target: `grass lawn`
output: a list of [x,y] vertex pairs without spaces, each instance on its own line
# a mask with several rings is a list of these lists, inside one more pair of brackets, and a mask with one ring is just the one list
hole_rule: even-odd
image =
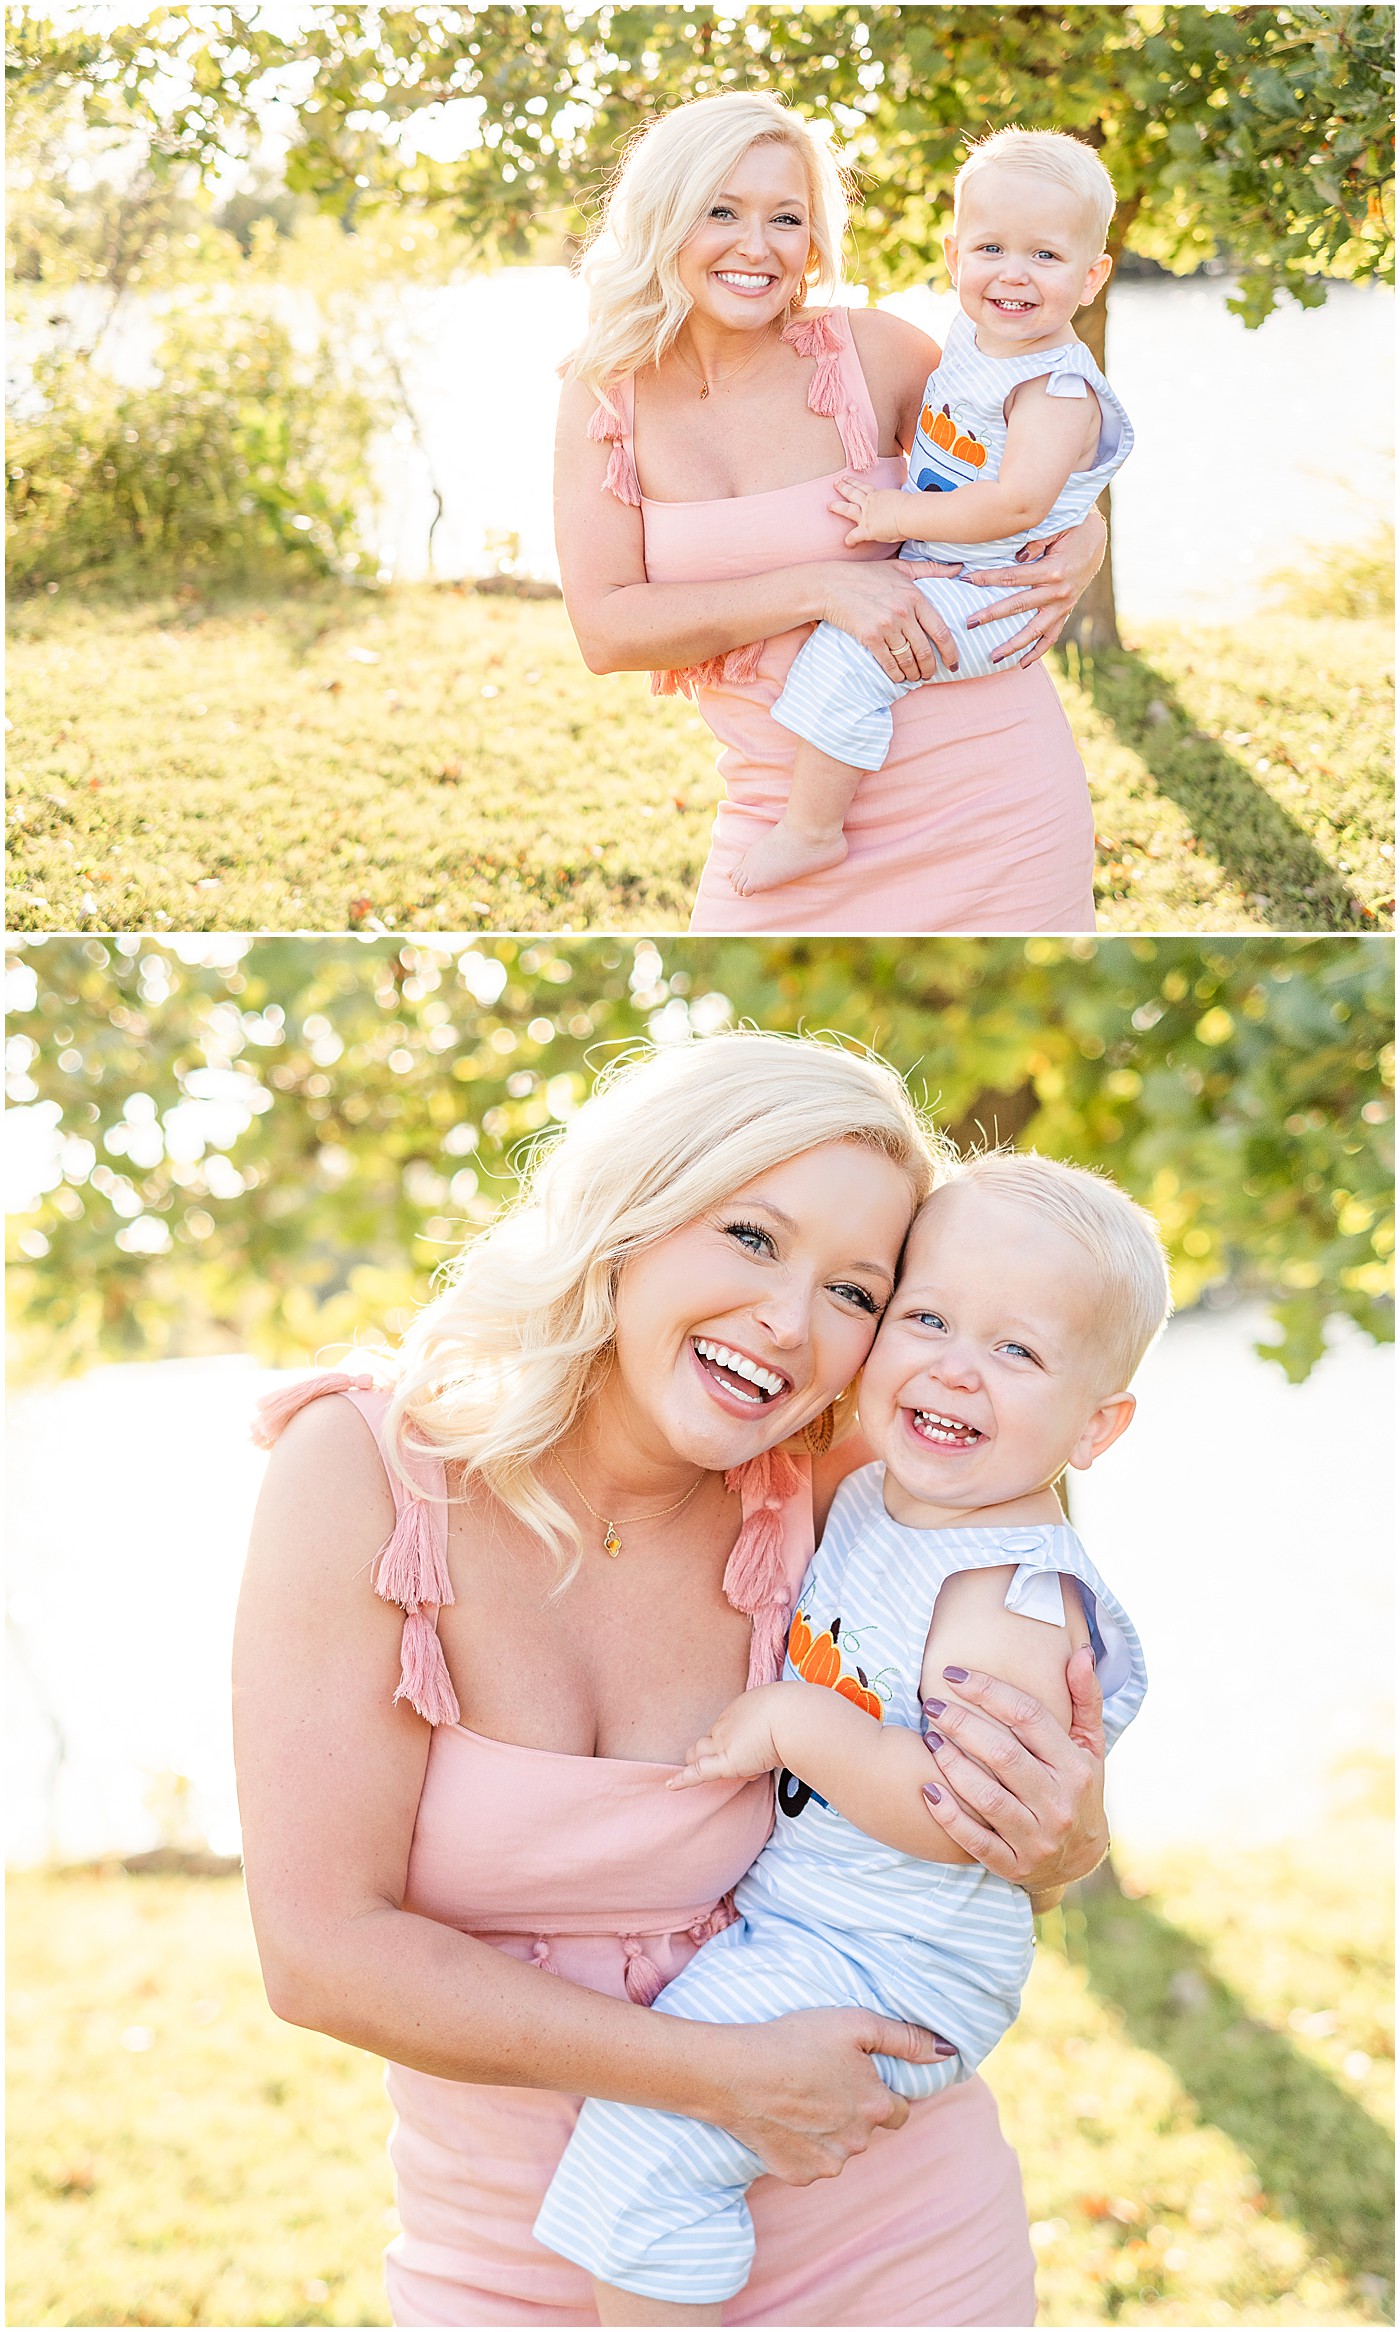
[[[580,661],[561,606],[419,585],[377,595],[326,586],[262,599],[128,601],[92,590],[17,604],[10,653],[10,928],[420,929],[684,929],[719,789],[712,740],[684,700],[650,700],[645,675],[590,676]],[[1099,837],[1099,915],[1103,930],[1375,930],[1392,925],[1390,638],[1385,624],[1278,617],[1226,631],[1144,630],[1127,653],[1077,676],[1055,673],[1089,769]]]
[[[1126,1893],[1104,1892],[1049,1924],[1020,2023],[989,2064],[1007,2128],[1023,2159],[1046,2325],[1354,2325],[1390,2322],[1389,1826],[1356,1816],[1313,1845],[1213,1858],[1196,1853],[1125,1865]],[[383,2146],[387,2117],[377,2061],[276,2023],[262,2001],[241,1885],[236,1881],[27,1875],[11,1882],[9,2322],[28,2325],[383,2324],[378,2254],[395,2220]]]

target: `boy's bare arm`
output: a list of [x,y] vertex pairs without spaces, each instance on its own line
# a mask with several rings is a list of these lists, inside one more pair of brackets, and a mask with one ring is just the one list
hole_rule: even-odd
[[1008,419],[1008,434],[997,477],[938,493],[861,489],[859,497],[849,495],[844,478],[836,490],[839,503],[847,513],[859,507],[859,520],[851,538],[885,542],[918,539],[974,544],[991,542],[1040,523],[1053,507],[1071,474],[1090,465],[1099,434],[1102,412],[1091,390],[1083,400],[1048,397],[1045,378],[1024,384],[1016,394]]
[[[783,1682],[751,1692],[731,1704],[692,1752],[675,1786],[786,1767],[866,1834],[905,1853],[931,1862],[965,1864],[973,1860],[926,1813],[921,1790],[935,1780],[935,1769],[919,1734],[901,1726],[883,1725],[827,1686]],[[1004,1610],[1004,1598],[1016,1567],[1009,1565],[957,1576],[943,1587],[925,1655],[923,1694],[955,1701],[957,1688],[941,1679],[944,1664],[985,1670],[1028,1692],[1067,1725],[1071,1709],[1063,1670],[1072,1650],[1088,1637],[1072,1581],[1064,1589],[1064,1627]]]

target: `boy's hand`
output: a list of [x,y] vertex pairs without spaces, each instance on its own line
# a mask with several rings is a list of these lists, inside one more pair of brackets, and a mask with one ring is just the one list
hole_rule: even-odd
[[759,1687],[740,1696],[724,1710],[707,1733],[688,1750],[681,1771],[667,1779],[667,1788],[682,1788],[709,1781],[751,1778],[781,1767],[785,1761],[773,1740],[773,1724],[776,1713],[775,1695],[786,1689],[782,1685]]
[[847,473],[837,479],[829,507],[833,513],[853,522],[845,538],[848,547],[864,542],[902,542],[906,536],[906,510],[901,507],[905,499],[899,492],[871,488]]

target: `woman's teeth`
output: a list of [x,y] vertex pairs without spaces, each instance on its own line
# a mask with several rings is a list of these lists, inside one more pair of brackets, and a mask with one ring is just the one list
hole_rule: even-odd
[[709,1340],[693,1339],[694,1350],[712,1370],[723,1370],[727,1376],[742,1379],[743,1383],[726,1385],[726,1389],[740,1398],[759,1404],[785,1390],[788,1380],[727,1347]]
[[715,271],[716,280],[742,291],[766,290],[777,278],[764,274],[748,274],[729,271]]
[[962,1421],[924,1410],[916,1410],[912,1412],[915,1426],[921,1437],[947,1447],[970,1448],[985,1437],[980,1431]]

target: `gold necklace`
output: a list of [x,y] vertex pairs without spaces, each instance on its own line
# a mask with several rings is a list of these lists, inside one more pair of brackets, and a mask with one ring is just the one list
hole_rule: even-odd
[[[622,1542],[616,1522],[592,1504],[561,1457],[558,1462],[574,1491],[593,1517],[604,1525],[604,1534],[601,1544],[603,1553],[614,1559],[622,1552]],[[682,1509],[696,1493],[708,1476],[703,1472],[680,1499],[661,1509],[626,1518],[628,1526],[668,1516]]]
[[[754,361],[766,345],[771,344],[771,325],[752,355],[727,375],[720,376],[715,385],[722,386],[737,376]],[[673,345],[684,366],[702,381],[698,400],[708,399],[711,393],[710,385],[702,373],[685,354],[677,340]]]

